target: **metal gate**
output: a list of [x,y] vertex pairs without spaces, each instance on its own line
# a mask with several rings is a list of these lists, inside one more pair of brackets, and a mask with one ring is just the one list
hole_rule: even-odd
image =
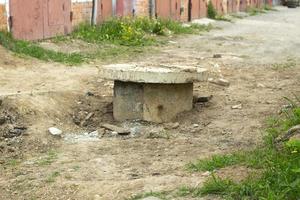
[[245,0],[240,0],[239,10],[242,12],[245,12],[247,9],[247,1]]
[[212,3],[214,8],[215,8],[218,14],[221,15],[224,13],[223,9],[222,0],[211,0]]
[[237,0],[227,0],[227,13],[236,13],[238,9],[237,6],[237,2],[238,4]]
[[117,0],[116,3],[116,12],[115,12],[117,16],[121,17],[122,16],[132,16],[134,15],[133,0]]
[[189,8],[188,6],[189,12],[189,21],[196,19],[197,19],[208,16],[207,15],[207,7],[206,0],[189,0]]
[[97,11],[98,9],[97,23],[100,23],[112,17],[113,13],[113,7],[112,0],[100,0],[98,3],[98,7]]
[[233,11],[233,0],[227,0],[227,13],[232,13]]
[[232,0],[232,12],[235,13],[238,11],[238,0]]
[[68,34],[72,31],[71,16],[71,1],[67,0],[47,0],[46,3],[44,15],[44,38],[47,38],[52,37],[58,35]]
[[71,2],[68,0],[10,0],[9,4],[10,8],[10,24],[12,33],[14,37],[18,39],[31,40],[35,40],[47,38],[63,34],[67,34],[71,32]]
[[156,0],[155,5],[156,14],[155,12],[156,17],[162,18],[165,19],[180,20],[180,14],[181,0]]
[[171,19],[175,20],[180,21],[180,17],[181,13],[180,14],[181,4],[181,0],[171,0]]

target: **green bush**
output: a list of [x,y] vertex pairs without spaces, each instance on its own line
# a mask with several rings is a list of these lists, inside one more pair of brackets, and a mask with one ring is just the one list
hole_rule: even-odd
[[215,9],[211,0],[210,0],[208,4],[207,13],[208,18],[215,19],[216,19],[217,13],[216,9]]

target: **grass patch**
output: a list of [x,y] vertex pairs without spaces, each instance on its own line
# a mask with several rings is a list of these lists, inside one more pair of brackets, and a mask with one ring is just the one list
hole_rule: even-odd
[[187,26],[183,26],[180,22],[170,20],[156,19],[152,19],[146,17],[142,18],[118,18],[109,20],[101,24],[102,25],[93,26],[86,24],[82,24],[72,33],[72,37],[83,40],[87,42],[94,43],[110,42],[114,44],[122,45],[127,46],[146,46],[153,45],[158,43],[157,36],[165,36],[171,34],[190,34],[197,33],[203,31],[209,31],[211,28],[211,26],[196,25]]
[[264,5],[263,9],[267,11],[278,11],[278,10],[269,5],[265,4],[267,5]]
[[37,44],[32,42],[19,40],[14,39],[11,34],[6,32],[0,31],[0,45],[13,52],[18,54],[32,57],[45,61],[50,61],[62,63],[69,65],[76,65],[80,64],[84,62],[85,58],[83,55],[76,53],[72,53],[68,54],[45,49],[41,47]]
[[244,160],[244,158],[242,155],[236,154],[231,154],[229,155],[215,155],[210,158],[197,161],[196,163],[192,163],[188,164],[187,168],[192,171],[213,171],[218,169],[223,168],[227,166],[231,166],[237,164],[241,162],[241,160]]
[[246,10],[246,11],[250,16],[254,16],[260,14],[266,13],[266,10],[259,8],[252,7],[248,7]]
[[296,59],[292,58],[288,58],[286,62],[280,63],[278,63],[272,64],[272,69],[275,70],[282,70],[295,67],[297,66],[297,62]]
[[231,13],[230,16],[234,18],[241,19],[245,18],[246,16],[241,15],[236,13]]
[[232,18],[231,20],[228,16],[221,15],[217,15],[215,18],[215,20],[223,21],[232,22]]
[[39,166],[47,166],[53,163],[57,158],[58,157],[57,152],[56,152],[52,150],[48,152],[46,156],[42,157],[41,158],[37,160],[36,164]]
[[60,176],[60,173],[57,171],[56,171],[52,173],[47,177],[46,182],[47,183],[51,183],[55,182],[56,178]]
[[21,162],[20,160],[16,159],[8,159],[5,163],[5,165],[10,167],[14,167],[18,166]]
[[208,194],[213,195],[225,195],[229,188],[236,185],[230,180],[223,180],[213,175],[208,181],[206,181],[202,187],[193,187],[195,188],[187,187],[182,187],[178,190],[177,195],[181,197],[187,196],[191,196],[196,197],[208,195]]
[[300,140],[294,139],[284,143],[283,148],[278,149],[274,142],[275,138],[284,133],[293,126],[300,124],[300,103],[299,98],[294,98],[297,100],[288,100],[292,107],[284,112],[280,117],[269,119],[264,144],[252,151],[240,152],[236,154],[219,156],[215,156],[210,159],[199,161],[190,168],[197,171],[210,170],[210,171],[235,164],[244,165],[260,169],[262,173],[259,177],[249,177],[240,183],[239,184],[235,183],[231,180],[223,180],[214,176],[210,179],[200,188],[192,188],[184,187],[179,190],[181,195],[185,196],[189,195],[200,196],[211,194],[223,196],[226,199],[284,199],[295,200],[299,199],[300,193]]
[[58,44],[65,42],[72,42],[77,39],[82,40],[88,43],[93,43],[99,45],[99,51],[84,53],[67,53],[46,49],[42,47],[36,42],[32,42],[14,39],[10,33],[4,32],[0,32],[0,45],[13,52],[19,55],[33,57],[45,61],[50,61],[57,62],[69,65],[78,65],[93,59],[107,59],[122,55],[129,56],[148,51],[144,46],[150,46],[166,44],[167,36],[181,34],[196,34],[208,31],[212,29],[212,25],[197,25],[199,24],[182,25],[182,23],[176,21],[159,19],[152,19],[146,17],[142,18],[119,18],[111,19],[97,26],[93,26],[86,24],[82,24],[77,27],[71,35],[67,36],[57,36],[51,39],[51,42]]

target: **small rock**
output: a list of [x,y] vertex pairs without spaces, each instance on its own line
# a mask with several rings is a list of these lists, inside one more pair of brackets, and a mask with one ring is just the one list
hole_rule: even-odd
[[207,80],[211,83],[222,86],[229,87],[230,86],[230,82],[227,80],[221,78],[216,80],[212,79]]
[[220,54],[215,54],[214,53],[213,58],[222,58],[222,55]]
[[213,97],[213,95],[209,95],[211,96],[201,96],[197,97],[199,96],[194,96],[193,98],[193,102],[196,103],[202,103],[209,102]]
[[105,129],[103,128],[101,128],[97,130],[99,134],[99,137],[103,137],[105,134]]
[[150,197],[143,198],[142,200],[160,200],[162,199],[152,196],[148,196]]
[[3,125],[6,121],[6,120],[5,116],[0,116],[0,125]]
[[3,103],[3,100],[1,98],[0,101],[0,107]]
[[209,171],[207,171],[201,174],[204,176],[210,176],[211,174],[211,172]]
[[260,83],[257,83],[257,87],[260,88],[265,88],[266,86]]
[[94,200],[101,200],[102,199],[100,195],[95,195],[94,198]]
[[289,104],[285,105],[284,106],[283,104],[282,109],[289,109],[293,107],[293,105]]
[[61,136],[62,132],[61,130],[55,127],[52,127],[48,129],[51,135],[56,136]]
[[130,134],[130,130],[126,129],[124,129],[124,128],[109,124],[103,124],[102,127],[104,128],[112,131],[115,132],[120,135],[128,135]]
[[93,117],[94,113],[92,112],[90,113],[89,113],[81,123],[80,125],[83,126],[87,126],[87,123],[89,119]]
[[86,93],[86,96],[94,96],[94,93],[93,93],[89,91]]
[[10,129],[7,133],[3,135],[5,138],[12,138],[21,136],[26,130],[28,128],[24,127],[20,126],[21,127],[16,127],[10,128]]
[[89,136],[94,137],[98,137],[99,136],[99,132],[97,130],[89,133],[88,134]]
[[242,109],[242,104],[237,104],[239,105],[235,105],[230,108],[234,109]]
[[177,44],[177,42],[175,41],[169,41],[170,44]]
[[195,128],[198,128],[199,126],[199,124],[193,124],[194,129]]
[[175,123],[166,123],[164,126],[165,128],[170,130],[171,129],[176,129],[181,125],[177,122]]

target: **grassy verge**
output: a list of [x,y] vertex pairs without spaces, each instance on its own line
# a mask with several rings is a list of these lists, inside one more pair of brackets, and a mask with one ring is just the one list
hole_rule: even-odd
[[80,64],[84,62],[85,58],[83,55],[76,53],[72,53],[68,54],[45,49],[41,47],[37,44],[32,42],[17,40],[12,37],[10,33],[0,31],[0,45],[11,51],[20,55],[23,55],[32,57],[45,61],[52,61],[66,64],[71,65],[76,65]]
[[114,44],[122,45],[127,46],[147,46],[157,44],[158,40],[158,36],[165,36],[175,34],[192,34],[210,30],[211,26],[200,25],[196,25],[184,26],[179,22],[174,21],[170,20],[154,19],[146,18],[122,18],[120,19],[112,19],[107,21],[102,24],[97,26],[93,26],[85,24],[80,25],[73,33],[72,36],[74,38],[83,40],[87,42],[94,43],[110,42]]
[[212,28],[211,26],[199,25],[191,24],[193,25],[184,26],[179,22],[169,20],[155,19],[146,18],[128,18],[112,19],[107,21],[100,25],[94,26],[83,24],[77,27],[71,35],[67,36],[59,36],[52,39],[51,41],[59,45],[60,42],[75,42],[72,40],[82,40],[89,43],[97,44],[101,50],[88,53],[67,53],[45,49],[41,47],[38,43],[18,40],[14,39],[8,32],[0,32],[0,45],[15,53],[20,55],[33,57],[45,61],[50,61],[57,62],[69,65],[78,65],[86,61],[94,59],[104,59],[122,55],[129,56],[138,53],[143,52],[145,46],[150,46],[164,44],[168,37],[166,36],[181,34],[196,34],[201,32],[208,31]]
[[300,140],[292,139],[282,144],[281,148],[274,144],[275,139],[292,127],[300,124],[300,107],[297,103],[290,101],[292,109],[284,110],[282,115],[277,118],[273,118],[269,120],[269,126],[266,132],[264,144],[253,151],[241,152],[228,155],[223,155],[215,156],[210,159],[200,160],[195,163],[188,165],[188,168],[195,171],[212,171],[232,165],[243,165],[254,168],[260,169],[261,173],[260,177],[250,176],[245,180],[240,183],[236,183],[231,180],[222,179],[214,175],[200,188],[192,188],[184,187],[180,189],[180,195],[185,196],[189,195],[196,196],[201,196],[209,194],[220,195],[227,199],[284,199],[295,200],[300,197]]
[[249,13],[250,16],[254,16],[260,14],[267,13],[267,11],[277,11],[276,9],[268,5],[264,5],[262,8],[258,8],[250,7],[247,8],[246,12]]

